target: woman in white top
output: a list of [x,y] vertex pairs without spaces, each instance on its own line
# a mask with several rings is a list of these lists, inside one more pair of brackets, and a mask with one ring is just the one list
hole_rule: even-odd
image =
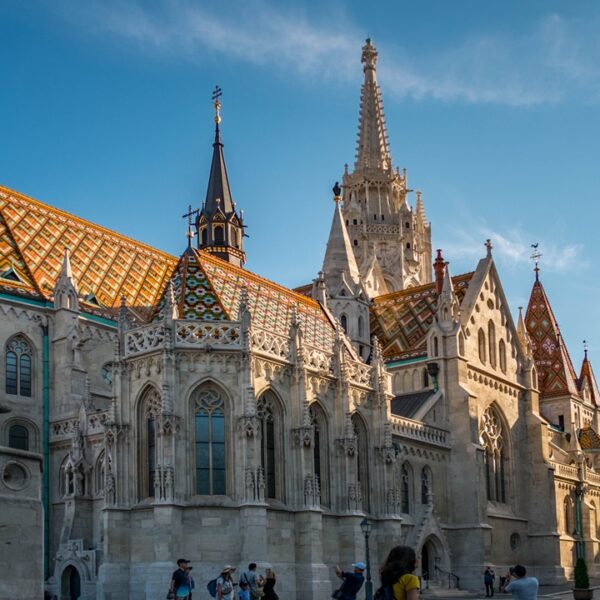
[[232,574],[236,568],[226,564],[217,580],[216,586],[217,596],[217,600],[234,600],[234,587],[232,578]]

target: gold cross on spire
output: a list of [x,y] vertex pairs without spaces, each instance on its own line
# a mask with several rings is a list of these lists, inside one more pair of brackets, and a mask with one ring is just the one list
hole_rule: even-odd
[[217,85],[216,85],[212,95],[213,105],[215,109],[215,123],[218,125],[221,121],[220,111],[221,107],[220,97],[222,96],[222,89]]

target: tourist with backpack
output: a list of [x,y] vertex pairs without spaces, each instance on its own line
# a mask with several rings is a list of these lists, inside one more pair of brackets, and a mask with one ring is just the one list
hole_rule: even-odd
[[232,579],[232,574],[236,568],[230,565],[225,565],[218,577],[210,581],[207,585],[207,589],[211,597],[217,598],[217,600],[234,600],[234,583]]
[[375,595],[376,600],[419,600],[420,581],[418,577],[413,574],[416,567],[416,556],[415,552],[411,547],[405,546],[396,546],[390,552],[380,572],[381,586],[377,591]]
[[257,571],[257,564],[253,562],[248,565],[248,571],[243,573],[239,580],[247,583],[249,587],[250,597],[251,600],[260,600],[264,595],[263,587],[265,583],[264,579]]
[[192,590],[194,586],[194,582],[190,572],[191,568],[189,565],[190,561],[186,559],[178,559],[177,563],[178,569],[173,573],[168,596],[171,598],[179,600],[187,600],[191,599]]

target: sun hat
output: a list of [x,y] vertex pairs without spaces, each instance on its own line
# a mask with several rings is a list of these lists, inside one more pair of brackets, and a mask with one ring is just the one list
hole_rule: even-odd
[[361,562],[357,562],[350,565],[354,568],[365,571],[366,567],[365,563]]
[[225,565],[222,570],[222,574],[223,573],[231,572],[236,570],[236,568],[230,565]]

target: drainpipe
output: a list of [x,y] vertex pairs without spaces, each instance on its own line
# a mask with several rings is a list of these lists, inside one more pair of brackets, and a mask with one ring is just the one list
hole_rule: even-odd
[[42,330],[42,353],[43,401],[43,485],[42,498],[44,509],[44,579],[48,578],[50,574],[49,555],[49,512],[50,508],[49,493],[49,473],[50,469],[49,458],[49,357],[49,329],[47,317],[41,324]]

